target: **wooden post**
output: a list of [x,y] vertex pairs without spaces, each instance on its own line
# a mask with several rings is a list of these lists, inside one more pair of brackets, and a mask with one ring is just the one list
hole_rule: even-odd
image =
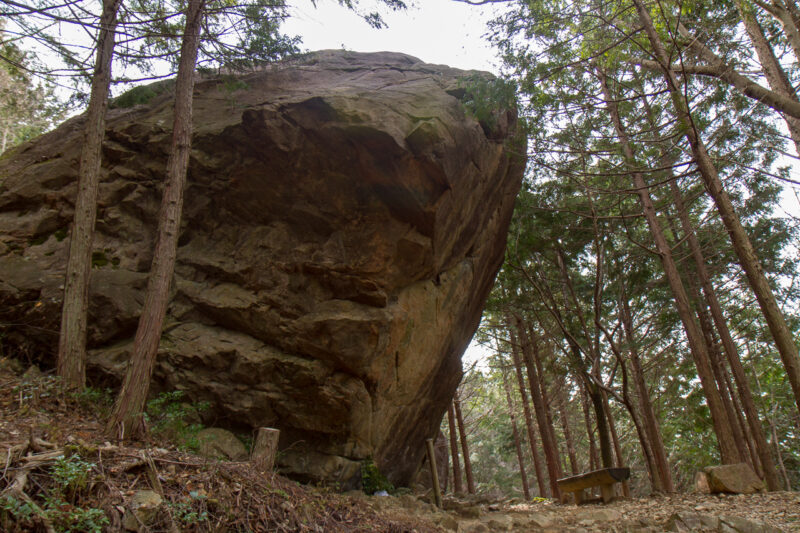
[[439,509],[443,507],[440,487],[435,455],[433,439],[427,439],[426,442],[427,452],[430,469],[435,502],[436,505]]
[[280,431],[278,429],[262,427],[258,431],[251,455],[251,461],[256,463],[258,470],[268,471],[272,471],[277,450]]

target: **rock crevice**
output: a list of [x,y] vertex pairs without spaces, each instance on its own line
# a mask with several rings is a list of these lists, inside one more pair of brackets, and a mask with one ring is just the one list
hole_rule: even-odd
[[[482,308],[504,254],[506,232],[524,168],[524,146],[515,135],[513,112],[501,109],[491,132],[468,114],[458,99],[469,73],[391,53],[362,54],[326,50],[237,78],[205,78],[196,85],[194,137],[172,299],[154,376],[157,389],[184,389],[192,400],[211,402],[216,424],[239,428],[269,426],[281,428],[281,469],[300,478],[337,481],[344,487],[357,483],[359,461],[371,457],[394,484],[408,484],[424,456],[424,439],[433,435],[461,376],[460,358],[479,321]],[[118,379],[124,368],[139,315],[150,262],[170,133],[172,93],[168,90],[145,105],[109,112],[92,276],[89,338],[92,372]],[[5,346],[42,358],[53,357],[58,338],[36,332],[57,332],[69,232],[75,195],[82,117],[76,117],[50,133],[3,156],[0,165],[0,321],[23,326],[5,327]]]

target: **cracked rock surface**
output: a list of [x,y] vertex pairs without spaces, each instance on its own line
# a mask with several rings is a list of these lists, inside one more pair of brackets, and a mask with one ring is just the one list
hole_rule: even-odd
[[[301,479],[335,481],[344,489],[358,482],[360,461],[370,456],[394,484],[408,484],[422,460],[425,438],[433,436],[461,375],[460,357],[477,326],[486,297],[503,258],[505,237],[524,167],[524,143],[516,137],[514,111],[500,110],[482,123],[473,118],[459,99],[468,94],[468,73],[398,54],[324,51],[243,75],[199,79],[194,94],[194,135],[172,300],[160,347],[154,385],[156,390],[185,390],[190,400],[211,402],[213,424],[243,431],[264,425],[281,429],[279,463],[283,471]],[[89,337],[91,374],[119,380],[131,348],[149,268],[171,128],[171,89],[143,105],[109,111],[92,271]],[[51,361],[55,351],[70,224],[72,219],[83,117],[75,117],[52,132],[5,154],[0,161],[0,320],[13,326],[5,328],[4,349]]]

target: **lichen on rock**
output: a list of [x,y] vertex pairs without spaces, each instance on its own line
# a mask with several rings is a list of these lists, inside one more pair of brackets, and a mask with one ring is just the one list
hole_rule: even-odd
[[[481,311],[504,254],[505,237],[524,167],[524,143],[516,133],[513,109],[500,109],[491,133],[466,111],[457,97],[468,73],[393,53],[363,54],[326,50],[242,76],[233,87],[226,78],[205,78],[197,83],[194,99],[194,134],[173,293],[154,377],[155,390],[183,390],[191,401],[209,401],[215,423],[242,431],[265,425],[281,429],[279,467],[302,479],[336,481],[344,489],[358,483],[361,461],[370,457],[395,486],[409,483],[423,459],[425,438],[432,437],[461,377],[460,358],[479,322]],[[119,380],[129,353],[150,263],[170,134],[171,91],[164,91],[143,104],[109,111],[94,249],[109,260],[97,262],[92,272],[89,341],[91,373]],[[57,331],[68,240],[63,238],[72,218],[83,117],[75,117],[52,132],[25,145],[0,162],[0,320],[20,326],[5,328],[4,346],[52,359],[58,339],[41,330]]]

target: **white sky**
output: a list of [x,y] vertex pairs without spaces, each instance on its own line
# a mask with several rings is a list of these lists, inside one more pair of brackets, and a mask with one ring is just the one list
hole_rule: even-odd
[[[319,0],[315,9],[310,0],[291,0],[290,18],[281,28],[289,35],[298,34],[303,37],[304,45],[308,50],[333,49],[343,48],[362,52],[385,51],[403,52],[430,63],[443,64],[464,69],[488,70],[497,73],[496,53],[482,36],[486,30],[486,23],[498,9],[490,6],[472,6],[452,0],[408,0],[409,10],[394,13],[385,9],[381,12],[389,27],[377,30],[370,27],[354,13],[342,7],[334,0]],[[373,6],[371,0],[362,0],[365,10]]]

